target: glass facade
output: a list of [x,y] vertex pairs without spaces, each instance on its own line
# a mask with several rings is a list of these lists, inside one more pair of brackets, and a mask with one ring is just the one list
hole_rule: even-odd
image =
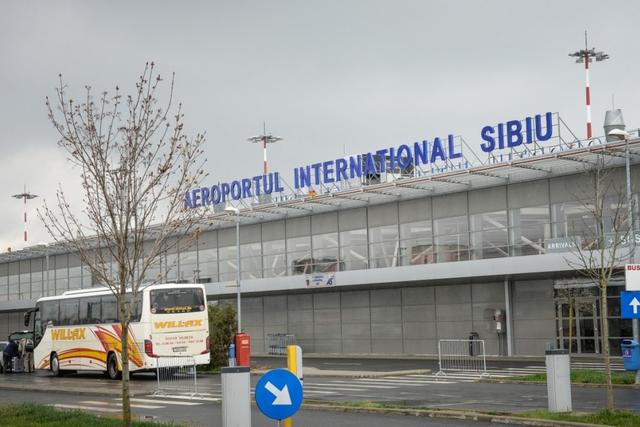
[[[245,280],[376,268],[382,268],[507,257],[546,254],[549,239],[579,239],[586,248],[595,232],[595,224],[589,211],[593,207],[586,201],[576,201],[574,192],[575,178],[555,178],[375,205],[240,226],[241,277]],[[167,281],[212,283],[234,281],[238,272],[235,225],[226,228],[203,232],[194,245],[187,242],[170,243],[170,251],[144,273],[149,281]],[[28,300],[97,285],[97,280],[77,256],[66,254],[53,254],[36,258],[0,264],[0,300]],[[613,218],[618,202],[613,198],[607,201],[606,232],[610,231],[615,223],[626,222],[626,216]]]

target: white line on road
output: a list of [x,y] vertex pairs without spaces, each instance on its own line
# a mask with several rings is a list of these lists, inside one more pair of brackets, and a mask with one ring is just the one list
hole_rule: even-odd
[[348,386],[354,386],[371,388],[388,389],[394,389],[398,387],[391,385],[374,385],[368,384],[360,386],[351,382],[337,380],[332,383],[319,383],[309,384],[311,385],[332,386],[336,387],[335,386],[335,384],[348,384]]
[[[131,407],[133,408],[146,409],[159,409],[164,408],[164,406],[154,405],[147,405],[141,404],[131,403]],[[93,405],[112,405],[112,403],[111,402],[99,401],[94,401],[88,400],[90,401],[83,401],[79,402],[80,404]],[[121,402],[116,404],[121,405]],[[153,402],[156,403],[161,403],[159,402]]]
[[[360,387],[347,387],[335,386],[331,387],[330,386],[330,391],[334,392],[351,391],[365,391],[368,387],[364,386]],[[305,386],[304,389],[305,391],[314,392],[326,391],[326,389],[324,388],[318,388],[314,386]]]
[[88,411],[101,412],[108,412],[113,413],[122,411],[122,409],[109,408],[103,407],[94,407],[78,405],[58,404],[54,404],[53,407],[61,409],[75,409]]
[[[159,398],[170,399],[183,399],[183,400],[187,399],[195,401],[208,401],[217,402],[221,400],[221,398],[211,397],[206,397],[194,396],[193,398],[188,396],[176,395],[164,395],[160,396],[156,396]],[[165,403],[171,403],[169,402],[162,402]],[[153,396],[148,396],[151,397]]]
[[379,384],[395,384],[401,386],[419,386],[429,384],[451,384],[456,383],[452,381],[436,380],[403,380],[387,379],[374,379],[362,378],[357,381],[368,383]]
[[[198,405],[202,405],[202,403],[198,402],[185,401],[171,400],[165,400],[161,401],[154,399],[131,398],[131,402],[150,403],[160,403],[173,405],[194,406]],[[218,398],[214,400],[219,400]],[[120,400],[122,399],[117,399]]]

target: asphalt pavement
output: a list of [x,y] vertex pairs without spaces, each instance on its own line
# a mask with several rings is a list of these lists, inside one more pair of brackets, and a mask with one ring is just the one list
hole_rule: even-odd
[[[438,369],[438,356],[391,357],[379,355],[375,356],[367,355],[336,355],[332,356],[311,354],[303,354],[303,363],[306,369],[310,367],[320,370],[353,371],[381,372],[411,370],[429,370],[435,373]],[[544,370],[545,362],[544,357],[496,357],[488,356],[486,360],[487,369],[521,368],[531,366],[537,366]],[[252,355],[252,365],[256,367],[271,368],[286,367],[286,357],[279,355]],[[601,357],[593,356],[572,356],[572,363],[573,367],[589,368],[602,366],[603,361]],[[618,357],[613,357],[614,368],[621,370],[622,359]]]
[[[357,413],[310,410],[303,409],[294,416],[294,425],[308,427],[325,427],[329,425],[344,427],[435,427],[439,426],[450,427],[488,427],[492,423],[451,419]],[[148,397],[132,399],[133,414],[144,419],[160,421],[172,421],[188,423],[194,426],[211,427],[221,426],[221,406],[216,402],[169,399]],[[14,392],[5,394],[3,401],[7,403],[30,402],[52,405],[61,409],[81,409],[107,416],[118,416],[121,410],[120,398],[88,394],[58,394],[47,392]],[[252,427],[275,427],[278,422],[267,418],[254,406],[252,410]]]
[[[437,362],[433,360],[406,359],[309,357],[305,361],[304,394],[305,402],[333,403],[363,401],[452,410],[475,410],[489,412],[516,412],[547,408],[546,384],[488,383],[484,378],[468,374],[436,374]],[[3,392],[3,396],[11,396],[11,401],[39,401],[69,409],[79,409],[106,414],[118,412],[118,401],[121,390],[119,381],[111,381],[96,373],[84,373],[54,377],[47,372],[38,372],[34,374],[16,374],[0,375],[0,388],[11,392]],[[219,374],[198,375],[198,394],[191,399],[176,391],[165,390],[162,397],[153,396],[158,387],[155,375],[147,373],[133,375],[131,386],[135,414],[166,420],[188,421],[196,425],[208,426],[220,419],[221,379]],[[298,425],[326,427],[328,421],[340,426],[468,425],[467,421],[432,420],[425,417],[404,417],[302,410],[300,415],[302,420]],[[539,359],[488,362],[487,373],[493,380],[546,371]],[[588,412],[600,410],[605,403],[605,389],[601,387],[574,386],[572,392],[574,410]],[[621,387],[615,389],[616,407],[640,413],[639,388]],[[285,365],[285,359],[281,357],[255,357],[253,361],[251,380],[252,391],[261,374],[267,370]],[[601,361],[573,358],[573,366],[601,369]],[[275,425],[254,409],[254,426]],[[613,367],[621,369],[618,360]]]
[[[366,376],[362,377],[338,376],[305,376],[304,383],[305,401],[336,402],[368,401],[434,408],[471,409],[485,411],[516,412],[537,409],[545,409],[547,405],[546,384],[486,383],[476,377],[450,374],[442,377],[429,373],[423,374]],[[10,389],[18,391],[34,391],[47,390],[57,393],[81,394],[86,393],[117,397],[120,392],[120,382],[104,379],[100,374],[78,374],[65,376],[61,378],[51,376],[46,371],[33,374],[12,374],[0,376],[0,389]],[[573,408],[582,411],[596,411],[602,408],[605,401],[605,389],[601,387],[589,387],[573,385]],[[221,397],[220,375],[211,374],[198,376],[198,392],[206,401],[220,401]],[[131,384],[132,395],[139,398],[147,397],[156,391],[157,384],[154,374],[136,374]],[[640,390],[631,388],[615,388],[616,407],[640,413],[640,401],[637,397]],[[524,372],[535,372],[539,367],[532,366],[520,368],[505,368],[499,371],[492,371],[493,375],[505,377],[511,374],[520,374]],[[251,377],[252,389],[260,377],[255,373]],[[172,396],[180,394],[167,389],[165,394]]]

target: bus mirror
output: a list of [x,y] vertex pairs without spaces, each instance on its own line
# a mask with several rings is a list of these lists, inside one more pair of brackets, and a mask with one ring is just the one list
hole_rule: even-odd
[[28,310],[28,311],[24,313],[24,324],[27,328],[29,326],[32,313],[33,313],[39,310],[38,309],[36,306],[36,308]]

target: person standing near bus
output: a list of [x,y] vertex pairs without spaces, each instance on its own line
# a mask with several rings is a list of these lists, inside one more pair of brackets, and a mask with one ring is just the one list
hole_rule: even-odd
[[3,373],[7,373],[9,369],[12,365],[12,359],[19,356],[18,346],[14,340],[10,340],[8,344],[3,351]]

